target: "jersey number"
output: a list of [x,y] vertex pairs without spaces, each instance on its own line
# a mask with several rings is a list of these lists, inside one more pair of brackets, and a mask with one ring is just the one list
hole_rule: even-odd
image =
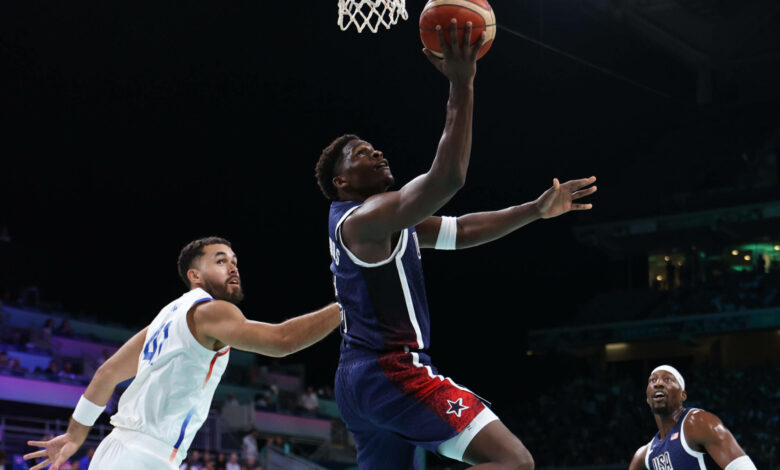
[[144,346],[143,353],[143,361],[149,361],[149,365],[152,365],[155,358],[159,356],[164,342],[167,340],[169,327],[172,321],[169,321],[157,329],[149,339]]
[[329,247],[331,256],[336,266],[338,266],[340,261],[340,251],[333,240],[329,237]]

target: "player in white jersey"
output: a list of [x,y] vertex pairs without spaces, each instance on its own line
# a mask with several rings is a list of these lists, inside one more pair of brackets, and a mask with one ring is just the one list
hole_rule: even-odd
[[97,370],[75,409],[66,433],[47,441],[28,441],[29,445],[43,448],[24,456],[24,460],[45,458],[30,470],[49,468],[55,470],[78,450],[118,384],[135,377],[120,399],[117,413],[110,418],[114,429],[99,445],[89,467],[94,470],[137,470],[178,469],[194,436],[207,417],[214,392],[227,365],[230,347],[274,357],[282,357],[305,348],[324,338],[339,325],[340,314],[337,304],[333,303],[320,310],[276,324],[247,320],[236,305],[243,297],[236,257],[228,241],[216,236],[193,241],[184,247],[179,257],[179,274],[190,290],[164,308],[149,325],[129,340]]

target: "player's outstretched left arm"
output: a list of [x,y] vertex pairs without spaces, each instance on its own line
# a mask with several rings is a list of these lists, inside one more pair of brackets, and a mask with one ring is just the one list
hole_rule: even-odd
[[689,445],[695,450],[708,453],[720,468],[730,470],[756,470],[755,465],[739,445],[734,437],[717,416],[704,410],[698,410],[690,414],[684,425],[684,432]]
[[47,441],[28,441],[28,445],[42,448],[40,450],[26,454],[24,460],[43,458],[44,460],[31,468],[31,470],[39,470],[51,465],[50,470],[58,470],[60,466],[78,450],[86,438],[91,427],[110,398],[118,384],[135,376],[138,368],[138,360],[142,350],[147,330],[145,328],[130,339],[113,355],[100,366],[87,387],[70,420],[68,428],[65,433]]
[[[536,220],[553,218],[571,211],[592,209],[591,203],[579,203],[575,201],[598,191],[594,184],[596,177],[592,177],[568,181],[562,184],[555,178],[552,186],[535,200],[524,204],[496,211],[467,214],[457,218],[456,234],[452,237],[456,244],[453,248],[461,249],[477,246],[500,238]],[[428,248],[435,247],[440,239],[440,231],[446,230],[441,217],[430,217],[416,227],[421,247]]]
[[283,357],[306,348],[326,337],[341,323],[340,310],[336,302],[316,311],[295,317],[278,324],[273,324],[249,320],[233,303],[221,301],[199,303],[195,308],[193,316],[197,337],[201,334],[238,349],[274,357]]

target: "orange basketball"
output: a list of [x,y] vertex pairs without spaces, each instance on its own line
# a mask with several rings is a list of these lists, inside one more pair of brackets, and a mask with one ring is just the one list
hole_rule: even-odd
[[487,0],[428,0],[420,16],[419,25],[420,35],[423,45],[439,57],[443,57],[435,29],[437,25],[441,25],[444,35],[444,39],[449,45],[451,36],[450,31],[450,22],[453,17],[457,20],[458,36],[459,41],[463,41],[464,29],[467,21],[472,22],[471,44],[477,43],[482,32],[486,32],[486,41],[478,53],[478,60],[491,48],[496,32],[496,25],[495,16],[491,6]]

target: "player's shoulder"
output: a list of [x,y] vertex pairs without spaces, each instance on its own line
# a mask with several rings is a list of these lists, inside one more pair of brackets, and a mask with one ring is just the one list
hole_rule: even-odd
[[240,315],[241,313],[237,306],[230,302],[222,300],[212,299],[213,300],[197,303],[191,307],[191,311],[196,314],[196,317],[211,319],[215,319],[224,318],[225,316]]
[[210,299],[210,300],[198,303],[193,305],[193,308],[204,309],[237,309],[236,305],[228,301],[216,299]]
[[720,434],[720,430],[723,426],[719,417],[713,413],[702,409],[691,409],[687,414],[683,426],[683,431],[688,441],[699,442],[705,442],[713,440]]
[[359,201],[334,201],[331,205],[330,216],[331,228],[334,229],[353,217],[356,211],[360,209],[363,203]]
[[634,454],[631,461],[629,466],[629,470],[639,470],[646,469],[645,463],[647,450],[649,446],[649,443],[638,448]]
[[383,241],[390,235],[386,231],[386,222],[392,219],[393,215],[397,213],[399,200],[399,191],[388,191],[370,196],[364,201],[358,202],[343,214],[342,232],[346,237],[361,240]]
[[649,442],[648,444],[645,444],[637,449],[634,455],[634,457],[639,457],[642,461],[645,458],[647,450],[649,446]]
[[398,196],[398,191],[387,191],[381,193],[375,194],[367,198],[363,202],[355,201],[354,210],[351,211],[349,218],[356,220],[363,218],[370,218],[378,215],[386,206],[390,202],[394,201]]
[[715,414],[706,410],[698,408],[692,408],[687,413],[684,424],[687,427],[715,424],[719,424],[721,421]]

